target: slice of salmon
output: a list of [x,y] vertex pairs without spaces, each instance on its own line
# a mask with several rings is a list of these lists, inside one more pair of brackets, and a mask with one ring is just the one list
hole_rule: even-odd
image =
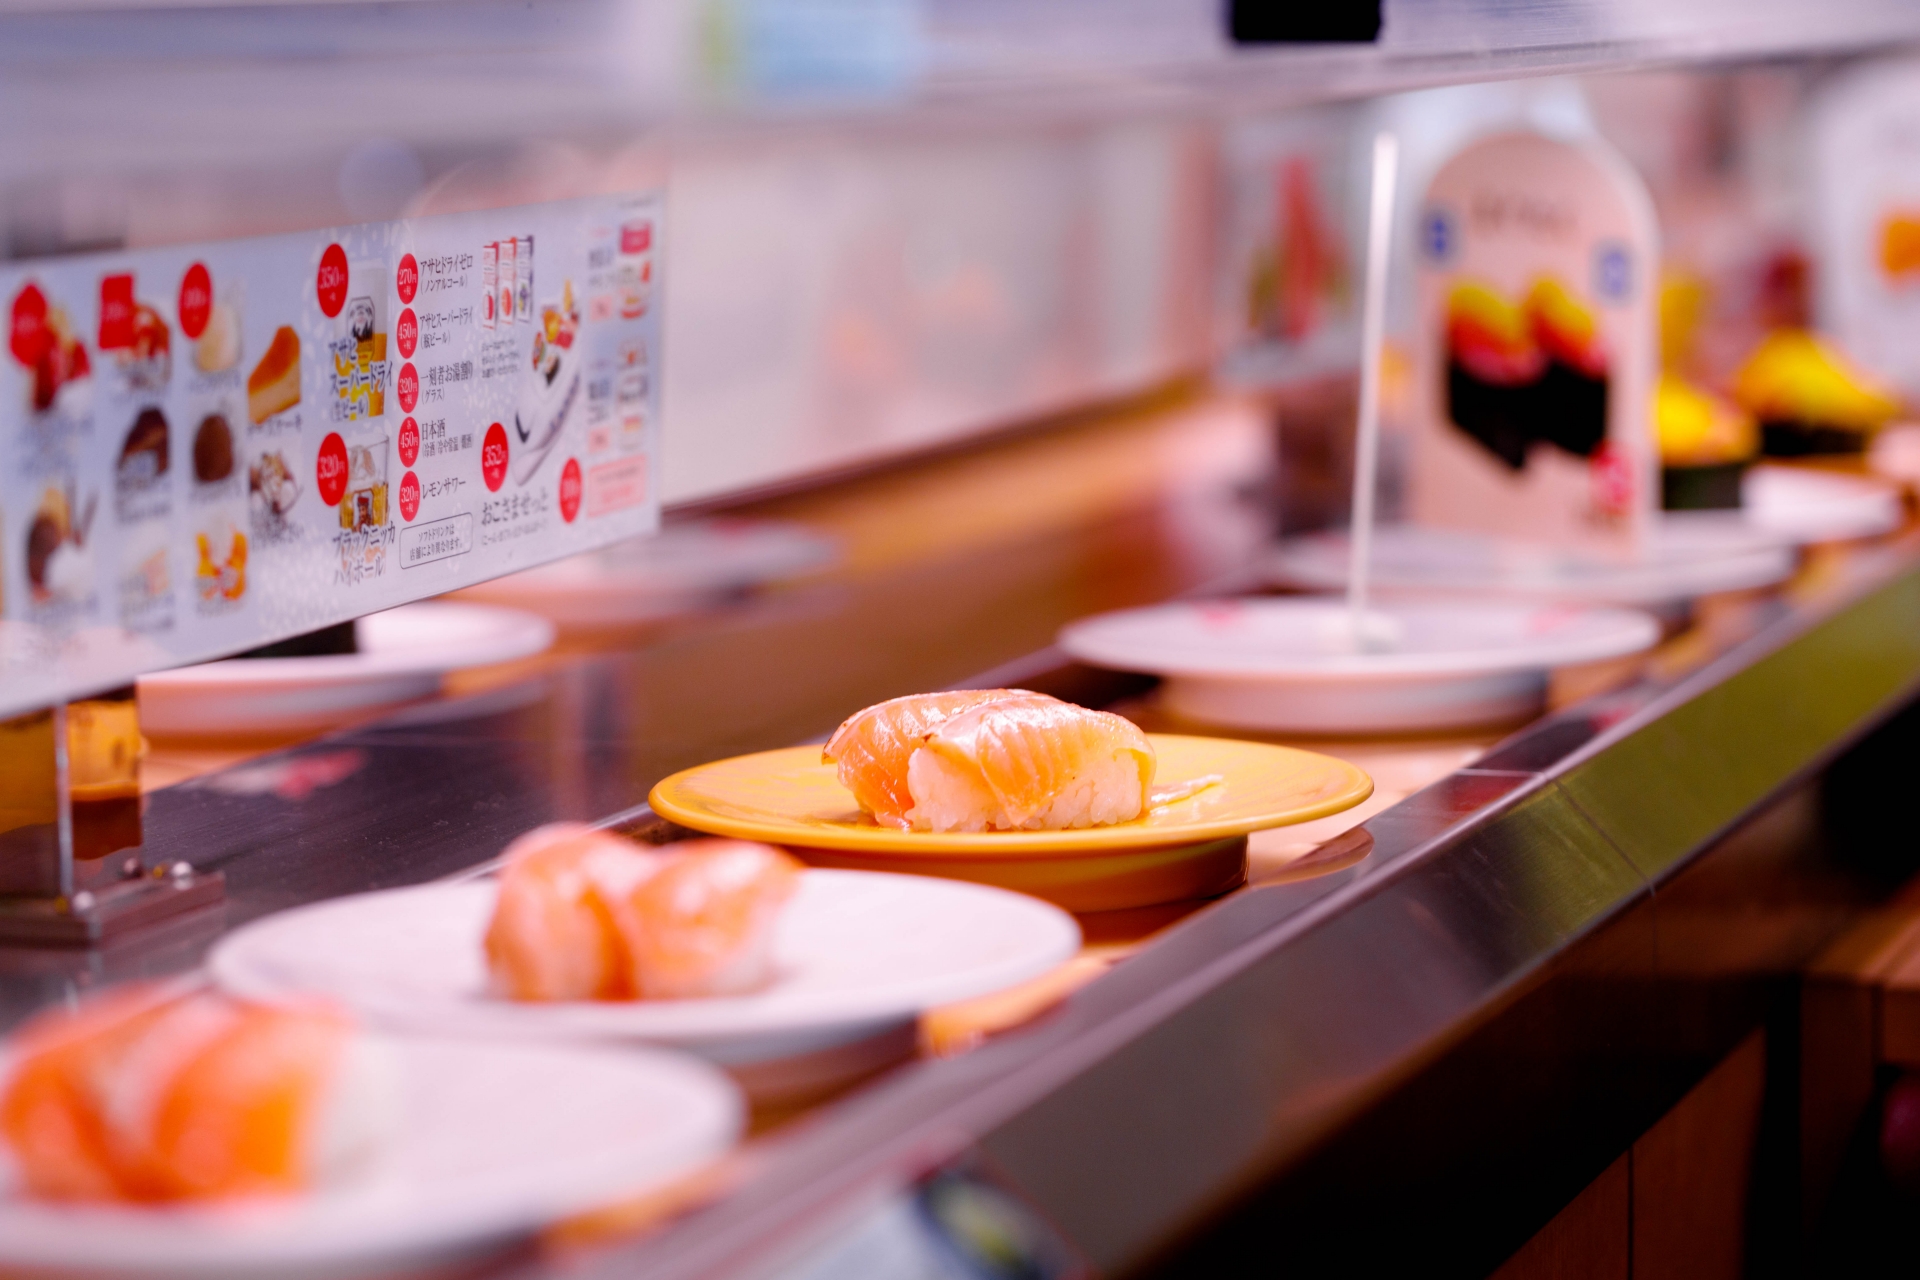
[[860,807],[881,824],[907,830],[911,825],[906,815],[915,805],[907,783],[910,758],[936,729],[954,717],[979,707],[1012,702],[1056,703],[1051,697],[1022,690],[995,689],[954,691],[906,696],[875,704],[851,716],[839,726],[824,748],[823,761],[836,764],[838,780],[852,792]]
[[500,991],[514,999],[529,1001],[613,999],[631,998],[628,975],[607,901],[653,869],[643,852],[621,837],[577,823],[555,823],[519,836],[505,852],[497,902],[484,942],[490,971]]
[[[952,717],[926,738],[924,749],[951,765],[957,776],[978,780],[1000,811],[989,825],[1064,827],[1132,819],[1144,808],[1156,766],[1154,750],[1144,733],[1124,717],[1055,700],[1028,699],[982,704]],[[1112,763],[1125,758],[1138,778],[1137,797],[1129,793],[1123,808],[1088,818],[1091,797],[1077,798],[1069,794],[1076,783],[1099,774],[1113,774]],[[1063,800],[1071,812],[1052,813],[1051,808]]]
[[779,849],[752,842],[712,839],[672,844],[653,856],[664,864],[613,904],[611,913],[627,957],[630,988],[641,998],[664,999],[741,994],[762,987],[772,977],[773,947],[777,915],[798,888],[801,864]]

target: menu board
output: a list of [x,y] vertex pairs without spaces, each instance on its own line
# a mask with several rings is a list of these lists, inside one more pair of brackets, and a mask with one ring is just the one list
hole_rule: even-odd
[[0,266],[0,294],[10,311],[9,351],[0,356],[0,716],[123,682],[145,670],[226,655],[651,530],[657,525],[660,196],[644,193],[353,226],[300,235],[91,255]]
[[1655,354],[1657,231],[1650,197],[1626,163],[1596,141],[1569,142],[1531,133],[1506,133],[1471,143],[1439,170],[1425,195],[1419,221],[1419,396],[1410,487],[1412,516],[1420,524],[1631,553],[1654,513],[1656,464],[1650,419]]
[[1907,396],[1920,398],[1920,295],[1920,60],[1908,58],[1866,63],[1837,78],[1820,97],[1812,113],[1811,154],[1818,180],[1810,184],[1818,256],[1819,318],[1848,352],[1874,371],[1897,382]]

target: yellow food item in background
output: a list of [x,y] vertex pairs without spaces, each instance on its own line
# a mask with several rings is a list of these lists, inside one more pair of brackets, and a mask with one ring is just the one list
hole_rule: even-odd
[[1655,394],[1655,419],[1661,459],[1668,466],[1700,466],[1740,461],[1754,456],[1759,448],[1759,430],[1753,418],[1738,407],[1668,372],[1660,377]]
[[1897,397],[1828,342],[1805,330],[1783,330],[1767,335],[1737,373],[1732,391],[1742,407],[1763,421],[1804,422],[1870,432],[1884,425],[1901,411]]
[[1670,370],[1685,370],[1693,358],[1695,342],[1710,299],[1710,288],[1703,279],[1686,271],[1669,269],[1663,276],[1658,302],[1660,334],[1661,367]]

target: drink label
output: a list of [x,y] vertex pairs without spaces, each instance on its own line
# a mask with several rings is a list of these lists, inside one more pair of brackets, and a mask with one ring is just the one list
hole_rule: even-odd
[[658,366],[658,309],[631,304],[636,228],[650,246],[663,208],[658,194],[643,193],[352,226],[305,234],[0,265],[11,338],[0,359],[0,717],[124,683],[143,671],[226,655],[650,531],[657,526],[658,379],[629,374]]
[[1440,169],[1425,195],[1418,219],[1419,308],[1411,513],[1415,522],[1548,543],[1632,549],[1645,532],[1658,502],[1651,406],[1656,345],[1657,231],[1652,205],[1639,179],[1615,154],[1598,143],[1560,141],[1529,133],[1509,133],[1472,142]]

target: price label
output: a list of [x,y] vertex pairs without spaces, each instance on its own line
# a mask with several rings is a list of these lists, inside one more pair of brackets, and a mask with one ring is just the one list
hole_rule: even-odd
[[419,268],[414,254],[410,252],[403,255],[396,269],[395,278],[398,295],[402,304],[410,304],[416,297],[419,280]]
[[46,324],[47,302],[40,289],[29,283],[15,297],[11,308],[10,348],[16,360],[23,365],[31,367],[38,363],[46,352],[50,343]]
[[396,390],[403,413],[412,413],[418,404],[420,386],[419,377],[414,365],[409,362],[402,365],[396,381]]
[[417,318],[411,307],[402,311],[396,322],[395,336],[402,358],[410,358],[415,352],[419,335],[419,327]]
[[578,515],[582,498],[583,486],[581,469],[576,459],[569,458],[561,471],[558,494],[560,511],[564,522],[571,524]]
[[212,284],[209,270],[204,263],[195,262],[187,270],[182,279],[178,303],[178,315],[181,328],[186,337],[197,340],[204,332],[211,313],[212,301]]
[[398,496],[400,512],[404,521],[410,522],[414,520],[419,510],[421,495],[421,488],[419,480],[413,471],[407,470],[403,476],[399,486]]
[[321,310],[329,318],[337,317],[344,306],[349,282],[349,267],[344,249],[337,243],[333,243],[323,252],[316,275],[317,296]]
[[325,437],[320,446],[316,463],[316,490],[322,502],[328,506],[337,506],[344,495],[348,483],[349,467],[345,442],[339,433],[333,431]]
[[416,420],[410,416],[404,419],[397,434],[396,445],[402,465],[410,468],[414,466],[417,460],[420,448],[420,433]]
[[502,423],[494,422],[489,427],[484,437],[481,452],[482,477],[488,490],[497,492],[504,482],[508,461],[508,440]]

